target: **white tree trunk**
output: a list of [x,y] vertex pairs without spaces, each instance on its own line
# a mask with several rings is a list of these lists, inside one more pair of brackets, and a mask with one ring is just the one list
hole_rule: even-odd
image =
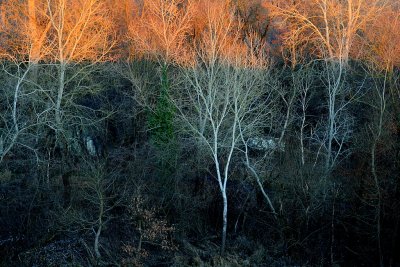
[[220,193],[222,193],[223,203],[223,215],[222,220],[223,218],[222,236],[221,253],[222,256],[225,252],[226,244],[227,226],[228,218],[227,220],[228,208],[228,201],[226,192],[226,188]]
[[304,142],[304,133],[305,123],[306,117],[305,110],[303,107],[302,121],[300,131],[300,135],[301,153],[301,160],[303,167],[305,164],[305,159]]
[[55,113],[55,117],[58,131],[61,127],[62,120],[61,115],[61,106],[64,92],[65,86],[66,62],[61,62],[59,68],[60,68],[59,79],[59,85],[57,97]]
[[94,248],[96,256],[97,259],[101,258],[101,255],[99,249],[99,239],[101,234],[102,228],[101,221],[100,224],[96,233],[94,245]]

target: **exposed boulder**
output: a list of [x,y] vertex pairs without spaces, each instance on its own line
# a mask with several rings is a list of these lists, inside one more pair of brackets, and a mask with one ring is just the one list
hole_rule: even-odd
[[284,151],[285,149],[285,144],[281,142],[279,142],[279,138],[267,137],[253,137],[248,139],[247,144],[250,149],[257,151],[261,151],[265,152],[270,151]]

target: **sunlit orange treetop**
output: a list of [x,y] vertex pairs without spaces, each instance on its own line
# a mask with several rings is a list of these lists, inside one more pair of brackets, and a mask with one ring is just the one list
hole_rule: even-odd
[[265,58],[269,47],[278,39],[282,40],[280,47],[283,57],[293,64],[314,58],[322,58],[347,62],[349,59],[366,58],[377,61],[385,61],[391,60],[393,64],[398,64],[398,19],[399,9],[389,1],[373,0],[312,0],[308,1],[260,0],[135,0],[6,0],[1,3],[0,16],[1,21],[0,30],[1,37],[0,46],[2,56],[11,55],[37,62],[41,60],[74,62],[108,60],[148,57],[164,63],[191,64],[198,55],[199,47],[207,45],[209,55],[237,61],[240,54],[253,57],[253,61],[262,54]]

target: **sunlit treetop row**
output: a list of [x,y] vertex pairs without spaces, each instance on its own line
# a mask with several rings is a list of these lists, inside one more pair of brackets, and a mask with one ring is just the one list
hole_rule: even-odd
[[34,63],[42,61],[55,61],[64,63],[89,61],[96,62],[132,59],[146,57],[168,64],[193,65],[197,56],[210,61],[217,60],[231,64],[250,65],[267,64],[271,58],[282,58],[287,63],[293,65],[316,59],[333,60],[344,63],[352,59],[362,60],[384,69],[393,68],[400,65],[400,1],[390,0],[310,0],[304,1],[268,0],[60,0],[2,0],[0,4],[0,57],[14,60],[28,60]]

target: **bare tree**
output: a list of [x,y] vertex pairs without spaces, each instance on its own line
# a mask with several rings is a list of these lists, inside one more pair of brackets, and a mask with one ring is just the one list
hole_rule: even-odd
[[[37,40],[32,40],[30,35],[24,26],[18,31],[14,28],[16,23],[23,23],[23,15],[15,13],[18,11],[24,12],[22,4],[17,3],[15,9],[10,9],[3,13],[4,24],[0,26],[0,33],[4,38],[4,42],[0,48],[1,72],[6,75],[7,82],[3,88],[4,92],[2,95],[6,110],[2,115],[2,133],[1,139],[2,147],[0,155],[0,162],[3,160],[7,153],[11,151],[15,145],[19,146],[34,152],[37,160],[39,160],[35,146],[35,142],[32,142],[32,131],[40,125],[35,114],[30,114],[26,112],[34,107],[34,101],[31,101],[41,88],[35,81],[35,72],[37,69],[37,65],[43,54],[39,53],[37,47]],[[9,7],[10,2],[3,3],[4,8]],[[13,96],[9,97],[10,93]]]
[[279,18],[288,28],[283,37],[285,46],[289,48],[289,53],[291,58],[292,64],[296,65],[298,60],[303,61],[298,56],[305,57],[306,53],[312,52],[312,56],[333,61],[338,61],[345,66],[348,62],[352,51],[352,47],[360,37],[359,32],[365,30],[368,26],[386,6],[386,1],[372,0],[348,0],[344,1],[332,0],[314,0],[306,2],[286,1],[278,1],[273,4],[266,2],[265,3],[272,11],[274,17]]
[[[87,76],[97,63],[111,59],[109,55],[114,43],[111,31],[112,24],[108,21],[108,13],[105,5],[102,1],[94,0],[75,1],[57,0],[39,0],[19,1],[9,0],[4,3],[5,10],[4,19],[7,23],[0,29],[7,39],[5,45],[2,49],[6,59],[13,57],[13,61],[17,67],[20,75],[16,88],[16,95],[24,82],[35,89],[35,95],[45,98],[45,104],[42,110],[35,109],[37,122],[56,130],[59,139],[63,130],[63,105],[74,105],[73,101],[64,102],[66,95],[70,100],[72,94],[68,95],[69,84],[74,83],[74,87],[80,88],[80,79]],[[56,90],[49,89],[52,85],[47,84],[45,88],[41,87],[37,79],[38,65],[43,63],[48,71],[42,74],[50,79],[45,81],[43,76],[40,82],[44,83],[49,81],[57,83]],[[52,67],[56,68],[59,76],[54,75]],[[21,74],[22,65],[26,66],[25,73]],[[50,112],[54,112],[53,119],[49,118]],[[71,90],[73,96],[77,91]]]
[[[344,65],[340,64],[325,62],[326,70],[322,78],[325,83],[325,86],[327,90],[327,103],[328,113],[326,129],[325,145],[326,152],[325,169],[328,171],[334,167],[337,161],[344,152],[344,146],[351,136],[353,126],[350,118],[346,112],[346,108],[358,97],[363,85],[359,86],[353,94],[346,93],[345,72]],[[336,152],[333,148],[333,145],[337,145]],[[351,95],[347,100],[346,95]]]
[[[389,106],[391,100],[396,116],[398,115],[398,88],[396,88],[395,66],[399,63],[399,59],[400,46],[398,42],[400,39],[400,33],[396,30],[400,24],[400,14],[393,9],[387,8],[380,16],[381,21],[377,22],[372,26],[373,30],[366,32],[369,48],[363,55],[369,63],[366,69],[367,72],[373,80],[372,87],[372,94],[373,96],[370,100],[369,104],[373,109],[374,115],[369,126],[369,132],[372,136],[371,145],[371,171],[374,183],[376,203],[376,232],[380,266],[384,265],[383,253],[381,242],[382,223],[383,201],[382,177],[380,177],[377,158],[378,154],[377,148],[381,143],[386,133],[385,128],[390,117]],[[382,23],[389,18],[391,22]],[[376,32],[380,32],[379,39]]]
[[[6,110],[1,116],[2,120],[1,127],[1,145],[0,162],[2,162],[7,153],[11,151],[14,146],[20,144],[32,148],[20,138],[22,134],[26,134],[26,130],[32,125],[32,121],[22,121],[20,107],[20,103],[23,97],[23,90],[29,83],[29,76],[32,71],[34,63],[33,58],[39,59],[40,55],[35,53],[35,42],[29,38],[35,31],[28,32],[26,28],[22,27],[22,29],[16,30],[15,25],[24,23],[26,18],[31,25],[36,18],[33,13],[29,17],[29,11],[32,12],[34,1],[29,1],[29,8],[18,2],[10,1],[0,3],[1,9],[2,24],[0,26],[0,35],[3,40],[0,44],[1,71],[8,77],[8,86],[3,87],[4,93],[2,95]],[[7,97],[12,91],[12,98]]]
[[388,72],[386,70],[382,85],[375,83],[375,90],[378,102],[374,107],[378,112],[378,118],[377,122],[370,126],[370,131],[373,137],[371,148],[371,170],[374,180],[377,198],[376,213],[376,226],[377,238],[379,257],[379,262],[381,267],[385,266],[384,265],[381,242],[381,231],[382,197],[380,181],[378,174],[376,159],[377,151],[377,146],[381,140],[380,140],[383,133],[384,121],[384,116],[386,115],[387,103],[387,76]]
[[125,189],[121,190],[118,195],[115,191],[116,179],[114,174],[107,171],[105,161],[94,162],[89,158],[83,158],[82,161],[84,163],[80,172],[75,174],[71,180],[74,182],[70,185],[75,187],[73,191],[74,196],[72,202],[60,217],[61,224],[66,226],[67,231],[72,231],[76,232],[85,231],[92,234],[93,238],[93,244],[87,249],[91,252],[94,251],[94,259],[99,263],[102,259],[102,250],[108,251],[102,245],[102,236],[108,224],[113,218],[111,212],[116,206],[120,204],[125,195]]
[[285,135],[293,119],[292,113],[295,101],[298,94],[297,88],[295,86],[291,87],[286,87],[279,84],[275,86],[275,91],[276,89],[277,93],[284,104],[284,111],[285,109],[284,115],[283,124],[279,138],[279,143],[281,144],[284,140]]
[[301,156],[301,162],[304,167],[306,158],[305,151],[305,142],[307,138],[306,134],[306,130],[309,125],[308,119],[309,115],[308,114],[308,110],[312,93],[313,74],[313,69],[302,68],[292,74],[293,81],[293,85],[297,90],[299,95],[298,102],[298,107],[299,105],[301,110],[300,121],[300,133],[299,133]]
[[[46,5],[48,18],[51,24],[51,34],[49,34],[46,49],[49,49],[49,60],[54,62],[58,70],[58,86],[54,109],[55,113],[55,129],[62,129],[62,104],[67,84],[72,81],[82,72],[88,69],[98,63],[106,60],[114,44],[113,38],[111,32],[111,26],[107,19],[108,12],[104,3],[98,0],[73,1],[59,0],[53,1],[48,0]],[[83,67],[83,69],[68,77],[67,72],[68,67],[73,67],[90,59],[90,64]]]
[[233,25],[233,16],[229,14],[222,16],[221,9],[213,9],[209,8],[207,13],[208,29],[204,34],[202,41],[198,44],[195,53],[197,60],[191,67],[185,68],[184,73],[186,89],[173,99],[178,111],[178,116],[189,134],[198,141],[200,145],[205,146],[214,163],[217,179],[223,202],[222,222],[223,221],[221,253],[225,252],[228,218],[228,205],[227,186],[234,157],[237,151],[242,151],[243,137],[247,138],[261,129],[265,122],[264,120],[267,116],[267,106],[262,87],[266,65],[262,61],[254,62],[247,47],[240,42],[239,29]]
[[[10,81],[11,88],[6,88],[12,90],[13,94],[10,102],[5,105],[7,112],[1,115],[2,122],[1,125],[1,143],[0,164],[6,155],[12,150],[15,145],[21,145],[28,148],[33,149],[29,144],[20,139],[21,135],[25,134],[26,132],[36,122],[28,121],[20,121],[21,112],[19,106],[23,93],[23,86],[28,83],[27,77],[32,68],[32,64],[29,62],[21,62],[17,61],[11,57],[9,57],[9,62],[1,64],[2,70],[8,77]],[[7,92],[5,92],[4,96],[6,96]]]
[[[343,101],[346,90],[345,84],[348,66],[353,46],[360,37],[357,33],[363,30],[376,18],[376,14],[385,8],[385,1],[350,0],[346,1],[326,0],[315,0],[306,2],[296,3],[280,2],[276,5],[269,5],[274,15],[287,25],[289,29],[283,37],[284,42],[289,49],[290,59],[293,65],[307,58],[304,54],[312,52],[312,56],[323,60],[324,72],[322,78],[326,91],[328,112],[327,117],[326,134],[320,138],[326,151],[325,166],[327,171],[332,168],[343,151],[344,137],[348,137],[349,129],[349,119],[346,115],[345,108],[356,98],[357,92],[348,101]],[[333,144],[339,147],[338,151],[334,151]],[[297,58],[300,54],[304,58]]]

